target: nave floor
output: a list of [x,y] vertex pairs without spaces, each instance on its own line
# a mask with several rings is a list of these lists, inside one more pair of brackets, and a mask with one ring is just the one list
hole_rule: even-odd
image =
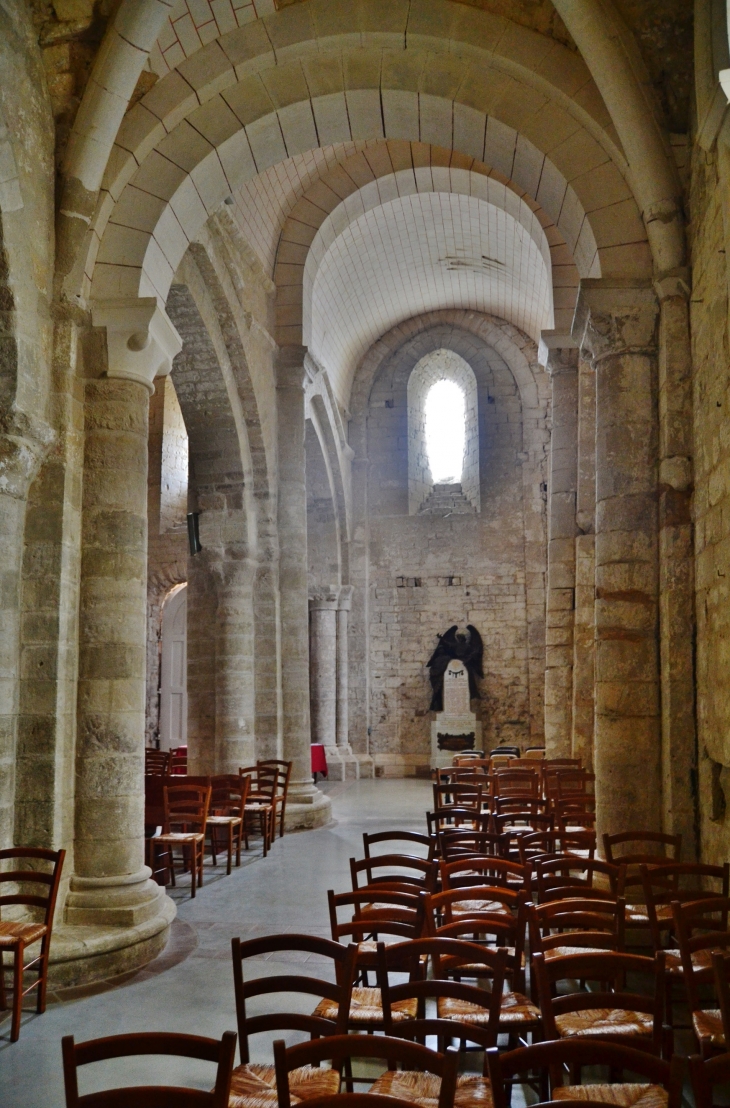
[[[170,944],[158,959],[123,986],[71,1002],[51,1004],[44,1015],[25,1014],[18,1043],[9,1044],[9,1017],[0,1024],[0,1104],[5,1108],[64,1108],[60,1042],[63,1035],[72,1033],[78,1041],[110,1034],[147,1030],[177,1031],[218,1037],[236,1026],[229,939],[286,931],[330,935],[326,894],[328,887],[342,892],[350,888],[349,857],[362,857],[362,832],[398,828],[425,831],[425,814],[431,800],[431,781],[380,779],[325,786],[333,802],[333,824],[312,832],[286,835],[276,843],[268,857],[234,869],[231,876],[211,880],[191,901],[186,883],[177,889],[178,916],[173,924]],[[110,1062],[91,1066],[80,1093],[117,1084],[141,1084],[149,1080],[149,1059]],[[158,1081],[212,1087],[210,1065],[159,1059]],[[270,1048],[260,1035],[252,1060],[267,1060]],[[293,972],[283,966],[276,972]]]

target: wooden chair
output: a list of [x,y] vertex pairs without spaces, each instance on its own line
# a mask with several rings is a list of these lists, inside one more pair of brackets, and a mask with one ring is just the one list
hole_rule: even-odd
[[570,832],[585,830],[592,830],[595,837],[596,810],[595,797],[588,795],[576,795],[569,798],[560,798],[552,802],[552,807],[556,825],[559,829]]
[[[291,1108],[290,1073],[306,1066],[316,1067],[326,1060],[331,1061],[333,1071],[341,1077],[343,1069],[347,1064],[348,1084],[351,1063],[354,1058],[379,1059],[386,1061],[389,1069],[374,1081],[370,1092],[376,1096],[398,1096],[400,1087],[410,1094],[407,1098],[413,1103],[414,1093],[434,1099],[438,1108],[453,1108],[456,1085],[457,1052],[449,1048],[444,1055],[433,1051],[422,1045],[391,1036],[343,1035],[295,1045],[287,1049],[284,1040],[274,1041],[274,1054],[279,1108]],[[402,1078],[394,1067],[399,1064],[402,1068]]]
[[503,857],[490,856],[478,857],[472,856],[457,859],[451,862],[442,862],[440,868],[442,889],[446,891],[453,888],[462,888],[479,885],[502,886],[516,890],[529,888],[530,869]]
[[[327,892],[332,940],[338,942],[344,940],[356,942],[358,949],[358,965],[366,972],[368,968],[377,969],[377,943],[381,936],[390,936],[385,942],[420,938],[424,934],[425,920],[425,893],[418,891],[408,892],[386,889],[381,885],[376,891],[372,888],[350,893],[336,894],[331,890]],[[342,919],[340,914],[344,908],[348,918]],[[353,1006],[358,1000],[353,994]]]
[[560,853],[576,855],[587,860],[595,857],[596,838],[595,833],[587,830],[568,833],[558,830],[544,831],[520,836],[518,842],[519,860],[522,865],[532,864],[536,859],[550,854],[555,855]]
[[[241,1064],[233,1070],[230,1097],[238,1097],[236,1108],[260,1108],[262,1098],[272,1101],[275,1090],[274,1067],[269,1063],[251,1062],[250,1039],[254,1035],[279,1031],[298,1031],[315,1037],[345,1034],[347,1030],[357,951],[355,945],[346,946],[324,938],[298,934],[280,934],[243,941],[236,937],[232,941],[233,972]],[[292,1077],[293,1091],[298,1098],[308,1100],[311,1095],[330,1095],[339,1091],[339,1075],[329,1070],[308,1068],[299,1071]],[[321,959],[327,979],[300,974],[272,974],[271,969],[279,952],[287,963],[293,954]],[[280,1010],[291,1005],[292,994],[298,998],[317,997],[319,1002],[311,1015],[301,1013],[301,1003],[295,1003],[300,1011]],[[261,976],[247,980],[243,972],[246,959],[266,958]],[[258,997],[264,997],[265,1010],[258,1015],[250,1015],[251,1001]],[[273,1012],[267,998],[276,994],[282,994]],[[296,966],[297,970],[312,967],[308,960],[304,967]]]
[[[726,1086],[730,1081],[730,1053],[726,1052],[718,1056],[706,1058],[694,1054],[688,1058],[690,1075],[694,1097],[695,1108],[714,1108],[713,1088],[717,1085]],[[723,1097],[723,1104],[727,1098]]]
[[440,836],[442,860],[446,862],[455,861],[466,857],[490,855],[500,857],[505,857],[506,844],[502,837],[491,831],[475,831],[456,828],[449,830],[442,831]]
[[171,752],[149,748],[145,748],[145,776],[167,776]]
[[[62,1037],[62,1049],[66,1108],[125,1108],[132,1104],[137,1108],[214,1108],[228,1108],[231,1080],[236,1044],[236,1034],[227,1030],[219,1040],[184,1034],[162,1033],[137,1033],[116,1035],[76,1044],[73,1036]],[[118,1088],[79,1096],[77,1071],[79,1066],[114,1058],[129,1057],[135,1055],[169,1055],[212,1062],[217,1066],[216,1084],[212,1093],[197,1089],[155,1085]]]
[[434,809],[437,810],[453,806],[471,808],[481,813],[482,808],[484,789],[483,785],[476,785],[466,784],[458,781],[445,784],[433,784]]
[[587,900],[576,898],[548,902],[540,905],[528,904],[526,909],[529,929],[531,954],[540,953],[548,960],[574,953],[587,953],[605,950],[623,952],[625,945],[625,903],[622,898],[612,901]]
[[251,785],[245,812],[245,821],[258,822],[263,844],[263,856],[266,857],[275,834],[275,821],[276,805],[275,801],[278,791],[279,770],[276,765],[258,765],[239,768],[239,775],[251,777]]
[[[185,869],[188,865],[185,856],[189,852],[191,876],[191,898],[196,896],[196,887],[202,887],[205,837],[212,790],[211,785],[184,784],[178,785],[165,785],[163,790],[164,806],[163,832],[150,838],[150,857],[153,873],[163,872],[172,885],[176,886],[173,849],[182,846]],[[156,864],[157,847],[163,847],[161,867]]]
[[726,952],[730,946],[730,933],[728,929],[728,915],[730,911],[730,898],[724,897],[707,897],[684,903],[677,901],[672,903],[674,930],[679,947],[682,974],[692,1018],[692,1024],[701,1054],[705,1057],[712,1052],[722,1033],[722,1012],[718,1009],[702,1010],[698,986],[714,980],[715,975],[712,957],[715,952]]
[[[581,952],[547,959],[544,954],[534,953],[532,963],[543,1021],[545,1038],[550,1040],[580,1037],[598,1038],[641,1048],[661,1056],[663,1047],[670,1057],[672,1050],[670,1036],[665,1042],[663,1032],[664,958],[661,952],[654,959],[636,955],[606,951],[598,953]],[[625,984],[626,975],[648,975],[653,982],[653,996],[627,991]],[[557,982],[599,982],[602,990],[555,994]]]
[[285,816],[288,794],[293,762],[280,759],[258,759],[256,767],[273,767],[278,769],[277,791],[274,795],[274,838],[278,812],[279,837],[283,837],[285,826]]
[[471,830],[491,830],[489,813],[483,813],[475,807],[453,806],[435,809],[435,811],[426,813],[428,834],[436,839],[438,845],[440,834],[443,830],[448,830],[457,828]]
[[[12,955],[13,993],[11,1025],[11,1042],[19,1039],[23,998],[37,987],[36,1011],[39,1015],[45,1011],[48,963],[55,907],[65,856],[65,850],[54,851],[33,847],[10,847],[0,851],[0,908],[20,906],[30,908],[36,916],[35,920],[0,919],[0,1009],[7,1010],[5,981],[4,953]],[[41,942],[40,954],[24,964],[25,949]],[[37,977],[28,987],[24,989],[24,973],[35,970]],[[50,874],[37,867],[43,863],[51,866]],[[4,868],[8,864],[14,865],[12,869]],[[3,893],[3,885],[10,888]]]
[[364,854],[367,859],[371,857],[371,847],[380,843],[406,842],[410,844],[418,845],[425,848],[427,860],[431,861],[435,853],[435,842],[429,835],[411,831],[400,831],[396,830],[371,833],[363,832],[363,842]]
[[494,788],[495,796],[504,797],[521,797],[539,799],[540,793],[540,778],[538,773],[531,769],[510,768],[496,769]]
[[484,885],[473,887],[452,889],[427,896],[425,911],[428,934],[435,935],[439,926],[466,918],[476,918],[481,913],[499,913],[509,916],[516,915],[526,900],[524,891],[516,891],[505,887]]
[[535,859],[534,864],[539,903],[567,896],[592,897],[606,899],[615,899],[624,893],[623,881],[624,875],[623,867],[610,864],[594,858],[588,859],[567,854],[551,858]]
[[528,747],[524,752],[523,759],[528,760],[544,760],[546,756],[546,751],[545,747]]
[[[211,780],[211,813],[208,817],[206,824],[210,837],[213,866],[217,864],[217,829],[225,829],[227,836],[227,875],[231,874],[234,837],[236,850],[236,867],[240,866],[241,858],[241,845],[244,832],[244,813],[250,786],[250,776],[230,775],[215,775]],[[246,835],[246,847],[248,850],[248,840]]]
[[170,758],[168,772],[171,775],[187,775],[188,763],[188,749],[186,745],[169,750]]
[[[497,1048],[490,1048],[487,1054],[487,1065],[490,1078],[494,1108],[509,1108],[511,1088],[520,1075],[540,1074],[540,1086],[554,1098],[549,1103],[565,1107],[576,1102],[590,1102],[592,1108],[604,1104],[626,1108],[633,1105],[644,1108],[681,1108],[682,1100],[683,1065],[678,1057],[669,1062],[643,1050],[598,1040],[568,1039],[541,1043],[500,1054]],[[583,1067],[608,1069],[608,1083],[580,1086]],[[628,1074],[639,1078],[639,1082],[624,1083]],[[570,1084],[562,1084],[567,1073]],[[698,1103],[697,1108],[709,1108]]]
[[603,839],[605,860],[611,863],[625,866],[624,886],[627,902],[627,926],[631,928],[648,929],[650,925],[645,904],[642,903],[643,885],[640,869],[641,864],[658,865],[680,861],[682,835],[671,835],[658,832],[639,830],[630,830],[612,835],[604,834]]
[[[431,892],[435,891],[438,875],[438,868],[436,863],[412,856],[395,854],[357,860],[350,858],[350,870],[353,891],[358,891],[362,886],[360,875],[364,875],[366,879],[364,884],[369,887],[394,883],[411,887],[416,891]],[[381,873],[376,872],[382,870],[386,871]]]

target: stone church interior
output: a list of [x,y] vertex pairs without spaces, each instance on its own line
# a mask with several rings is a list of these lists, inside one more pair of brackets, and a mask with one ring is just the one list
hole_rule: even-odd
[[0,0],[0,1101],[6,1108],[198,1105],[213,1108],[366,1108],[493,1108],[569,1099],[630,1108],[710,1108],[730,1074],[730,9],[719,0]]

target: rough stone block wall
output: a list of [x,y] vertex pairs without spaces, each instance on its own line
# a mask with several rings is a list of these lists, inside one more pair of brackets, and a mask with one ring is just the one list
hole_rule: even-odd
[[694,216],[691,228],[693,283],[691,310],[694,379],[693,386],[695,457],[694,515],[696,566],[697,670],[697,709],[701,855],[705,861],[718,863],[727,859],[730,848],[730,614],[730,384],[727,377],[730,354],[728,327],[727,211],[722,210],[729,181],[717,154],[708,154],[695,147],[691,191],[691,205]]

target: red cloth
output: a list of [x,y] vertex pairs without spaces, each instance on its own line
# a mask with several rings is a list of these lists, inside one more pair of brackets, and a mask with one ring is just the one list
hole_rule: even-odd
[[311,744],[311,766],[312,774],[318,772],[327,775],[328,771],[324,747],[322,744]]

